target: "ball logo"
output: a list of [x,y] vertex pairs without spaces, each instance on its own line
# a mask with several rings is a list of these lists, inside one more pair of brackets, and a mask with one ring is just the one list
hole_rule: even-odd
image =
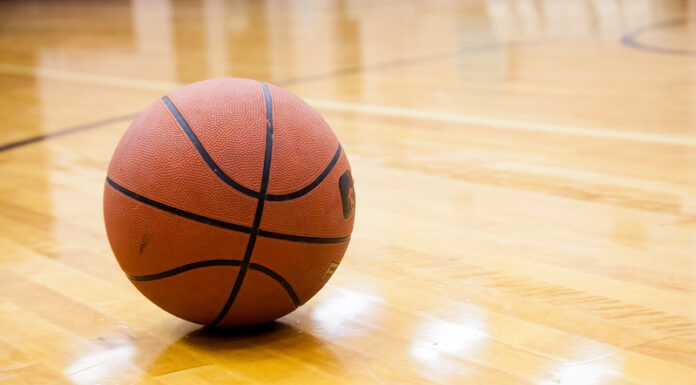
[[335,272],[338,266],[338,263],[334,262],[331,262],[330,266],[322,277],[322,281],[327,279],[331,277]]
[[354,212],[355,202],[355,193],[353,185],[353,180],[349,169],[339,178],[339,188],[341,196],[343,212],[344,219],[348,219],[352,216]]

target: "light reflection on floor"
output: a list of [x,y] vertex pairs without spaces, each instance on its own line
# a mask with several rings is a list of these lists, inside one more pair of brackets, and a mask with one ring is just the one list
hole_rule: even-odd
[[454,322],[437,319],[424,321],[415,331],[409,350],[410,357],[413,361],[414,367],[419,373],[432,380],[437,381],[454,376],[462,375],[462,363],[459,361],[461,357],[474,356],[482,350],[490,340],[487,323],[484,314],[467,314],[466,318]]
[[98,384],[104,381],[108,381],[116,376],[115,375],[131,369],[132,361],[136,353],[136,347],[131,345],[120,345],[95,352],[77,359],[64,370],[64,375],[73,382],[78,385],[89,385]]
[[385,302],[383,298],[372,293],[343,288],[332,288],[331,294],[325,295],[323,299],[315,306],[311,314],[312,320],[316,322],[316,327],[320,329],[329,338],[355,336],[368,333],[369,329],[358,325],[356,321],[362,324],[371,323],[374,319],[376,315],[375,313],[379,305]]
[[543,379],[537,382],[537,385],[597,385],[606,384],[621,376],[623,369],[623,364],[620,356],[614,356],[598,361],[594,361],[575,363],[565,363],[550,371],[551,378]]

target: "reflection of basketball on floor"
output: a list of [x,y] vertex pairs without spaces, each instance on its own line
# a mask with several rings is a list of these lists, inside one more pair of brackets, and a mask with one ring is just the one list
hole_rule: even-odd
[[155,103],[137,117],[118,145],[109,167],[104,196],[104,214],[109,241],[121,267],[140,291],[156,304],[173,314],[193,322],[226,326],[261,323],[283,316],[311,298],[326,282],[336,269],[347,247],[353,226],[355,197],[349,163],[340,143],[322,117],[299,98],[280,88],[251,80],[235,79],[215,79],[192,84],[175,91]]
[[[267,383],[273,382],[298,383],[329,383],[337,378],[331,373],[340,373],[346,369],[339,358],[325,341],[289,322],[271,322],[260,325],[234,328],[198,328],[182,336],[176,341],[159,349],[160,341],[154,342],[155,348],[149,348],[138,355],[139,361],[143,360],[148,376],[157,377],[170,374],[181,383],[197,383],[198,379],[214,379],[212,383],[233,384],[249,382],[243,377],[252,378],[251,372],[263,377],[258,380]],[[282,370],[275,370],[277,363],[269,354],[284,356],[295,356],[304,351],[310,351],[322,357],[322,371],[307,373],[305,365],[298,364],[290,365]],[[176,376],[181,374],[185,380]]]

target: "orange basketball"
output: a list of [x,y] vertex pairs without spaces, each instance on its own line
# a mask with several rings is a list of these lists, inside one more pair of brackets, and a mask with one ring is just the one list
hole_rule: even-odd
[[225,326],[248,325],[270,321],[289,313],[312,297],[329,279],[340,262],[348,245],[353,226],[355,197],[348,159],[336,137],[322,117],[300,98],[276,86],[247,79],[214,79],[191,84],[170,93],[150,106],[136,118],[117,146],[109,167],[104,192],[104,214],[108,238],[118,262],[133,284],[151,301],[172,314],[195,323]]

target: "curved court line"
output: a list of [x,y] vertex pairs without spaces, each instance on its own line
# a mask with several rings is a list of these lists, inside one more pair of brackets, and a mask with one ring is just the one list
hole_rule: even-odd
[[246,195],[256,198],[260,197],[260,193],[248,188],[237,182],[229,176],[219,167],[206,150],[183,116],[170,99],[170,98],[165,95],[162,100],[166,106],[190,140],[200,155],[211,170],[226,184],[238,191]]
[[682,49],[656,46],[644,44],[639,41],[638,38],[645,33],[652,31],[661,30],[688,24],[695,21],[696,19],[676,19],[674,20],[669,20],[646,26],[641,27],[624,35],[621,39],[622,44],[626,46],[648,52],[672,55],[691,56],[696,56],[696,51],[691,51]]
[[329,163],[319,176],[313,181],[305,187],[291,193],[283,194],[269,194],[265,197],[267,201],[283,201],[295,199],[307,194],[319,185],[329,174],[333,169],[337,162],[340,157],[342,151],[342,147],[340,143],[338,143],[338,147],[333,157]]

